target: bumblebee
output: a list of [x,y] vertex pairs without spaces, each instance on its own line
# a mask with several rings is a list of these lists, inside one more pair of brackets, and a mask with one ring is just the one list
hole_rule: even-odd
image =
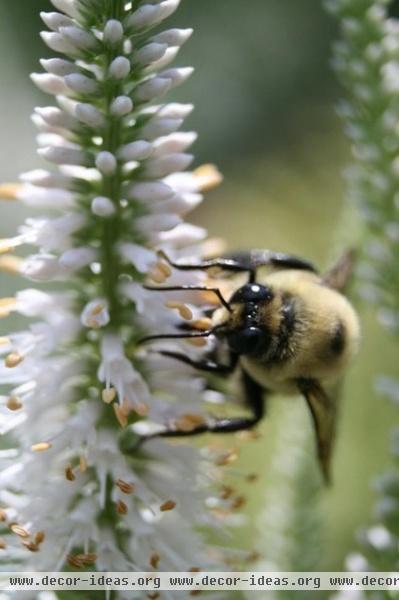
[[207,432],[228,433],[253,428],[264,416],[267,395],[274,393],[294,395],[299,393],[304,397],[311,413],[316,437],[318,458],[325,481],[329,481],[331,456],[336,417],[336,400],[327,390],[340,379],[357,351],[359,339],[359,322],[355,311],[343,293],[351,273],[354,260],[353,252],[347,251],[334,267],[324,275],[320,275],[312,264],[297,257],[265,250],[255,250],[247,253],[186,264],[174,262],[161,252],[161,258],[177,270],[218,270],[227,274],[245,273],[249,278],[226,298],[219,287],[195,286],[146,286],[147,289],[162,291],[197,290],[215,293],[221,304],[211,314],[211,326],[205,331],[190,331],[149,336],[142,341],[216,336],[215,350],[201,360],[194,360],[185,354],[167,350],[159,350],[162,355],[178,360],[204,372],[230,375],[239,368],[245,404],[251,416],[218,419],[199,424],[189,432],[168,428],[156,435],[167,437],[199,434]]

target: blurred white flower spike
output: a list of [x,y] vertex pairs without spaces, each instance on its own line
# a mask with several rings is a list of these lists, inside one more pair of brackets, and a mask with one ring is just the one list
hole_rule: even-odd
[[[339,113],[345,124],[345,131],[351,142],[354,164],[347,170],[350,198],[360,210],[363,222],[362,251],[358,269],[359,288],[364,300],[375,306],[379,323],[399,340],[399,265],[398,261],[399,241],[398,151],[399,147],[399,65],[398,61],[399,33],[398,19],[390,15],[391,4],[385,0],[327,0],[327,7],[337,19],[341,27],[341,38],[336,44],[334,55],[334,66],[347,92],[346,100],[339,105]],[[374,514],[377,524],[359,532],[358,537],[362,553],[349,555],[346,568],[350,571],[381,571],[390,572],[397,568],[397,541],[399,517],[399,431],[397,425],[391,433],[392,464],[387,472],[379,477],[374,484],[378,497]],[[383,375],[376,382],[377,391],[397,405],[399,397],[399,378]],[[333,597],[337,600],[372,598],[373,592],[367,591],[354,595],[348,591]]]
[[[193,106],[174,103],[158,104],[160,97],[191,75],[191,69],[165,68],[191,34],[192,29],[151,31],[178,8],[179,0],[124,3],[117,0],[51,0],[57,11],[40,15],[49,29],[41,35],[48,46],[63,56],[41,61],[46,73],[31,75],[38,88],[55,96],[56,107],[37,108],[32,119],[39,130],[39,154],[54,166],[23,174],[20,185],[0,185],[0,197],[18,199],[39,213],[25,222],[15,238],[1,241],[0,270],[24,275],[32,288],[0,301],[1,317],[16,312],[33,320],[26,329],[0,338],[0,381],[4,395],[0,397],[0,431],[18,448],[1,452],[0,498],[1,552],[8,565],[19,563],[36,570],[94,567],[99,570],[150,570],[152,555],[157,554],[160,569],[173,571],[217,567],[217,560],[196,530],[214,520],[206,506],[212,472],[201,475],[205,458],[194,448],[173,445],[156,439],[128,452],[121,441],[135,424],[145,430],[161,428],[162,423],[203,417],[204,382],[187,367],[139,348],[136,342],[142,335],[173,327],[195,313],[195,307],[177,310],[172,298],[143,289],[142,281],[162,282],[171,276],[175,284],[186,280],[159,258],[159,249],[176,258],[200,259],[206,231],[183,222],[183,216],[201,201],[201,191],[218,183],[221,177],[211,164],[182,174],[194,158],[187,151],[197,135],[177,132]],[[32,255],[21,259],[13,253],[22,243],[36,247]],[[46,281],[46,291],[36,290],[33,283]],[[202,276],[190,273],[190,282],[195,284]]]

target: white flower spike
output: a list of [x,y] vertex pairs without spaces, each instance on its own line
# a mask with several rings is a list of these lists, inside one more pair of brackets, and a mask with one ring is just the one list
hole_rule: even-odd
[[[151,0],[148,4],[90,0],[51,0],[58,12],[41,14],[49,30],[41,35],[49,47],[65,56],[41,61],[46,72],[31,77],[42,90],[55,96],[58,107],[36,108],[34,120],[39,129],[39,154],[54,166],[23,174],[21,186],[2,186],[5,197],[21,199],[29,208],[40,210],[39,217],[28,219],[15,237],[2,241],[1,269],[26,276],[30,288],[0,302],[1,317],[16,311],[33,321],[28,329],[0,339],[0,382],[7,395],[0,397],[0,432],[9,432],[21,447],[0,453],[0,511],[5,524],[12,525],[2,538],[8,561],[33,570],[92,567],[101,570],[148,570],[155,552],[162,570],[218,567],[197,529],[214,522],[206,503],[211,476],[202,474],[204,458],[193,448],[152,440],[137,450],[133,423],[147,431],[167,424],[201,417],[204,384],[187,366],[143,351],[136,343],[143,333],[175,326],[199,312],[184,300],[146,290],[142,284],[147,276],[163,282],[171,275],[171,268],[158,257],[161,248],[177,258],[200,259],[205,230],[183,222],[181,217],[201,200],[201,190],[219,179],[210,166],[205,168],[210,175],[182,172],[194,158],[185,151],[195,140],[195,133],[176,133],[193,106],[180,104],[149,104],[189,77],[192,69],[170,69],[157,75],[158,61],[168,63],[193,30],[168,29],[155,35],[152,30],[177,9],[180,0]],[[26,242],[38,249],[23,260],[10,253]],[[173,273],[173,282],[185,281],[179,273]],[[192,274],[191,283],[200,282],[201,275]],[[39,290],[42,281],[46,282],[46,292]]]

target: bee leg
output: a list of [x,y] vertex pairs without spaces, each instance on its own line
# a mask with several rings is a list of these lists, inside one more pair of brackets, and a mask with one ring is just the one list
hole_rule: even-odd
[[219,364],[216,362],[205,360],[195,361],[183,353],[163,350],[155,351],[155,352],[160,355],[175,359],[201,371],[219,374],[231,374],[234,370],[238,360],[238,356],[231,354],[230,360],[230,364],[226,365]]
[[167,262],[169,265],[178,270],[206,270],[216,268],[227,271],[238,272],[246,272],[250,271],[252,267],[245,262],[243,263],[233,258],[225,257],[215,258],[199,261],[195,263],[181,263],[172,261],[165,252],[161,250],[162,251],[158,251],[158,256]]
[[159,437],[184,437],[206,433],[231,433],[251,429],[262,419],[265,413],[265,407],[263,395],[265,390],[244,372],[242,380],[246,407],[247,405],[252,414],[250,417],[241,417],[217,419],[197,426],[193,429],[189,431],[181,431],[173,429],[167,429],[156,434],[143,438],[143,441]]
[[254,282],[256,277],[256,268],[269,265],[282,268],[306,270],[313,272],[317,272],[314,266],[309,262],[292,255],[276,252],[269,250],[251,250],[253,251],[239,253],[229,256],[200,261],[197,263],[177,263],[172,261],[163,251],[159,251],[158,255],[166,261],[172,267],[179,270],[204,270],[216,268],[226,271],[237,272],[248,272],[250,277],[250,282]]
[[318,381],[304,378],[297,381],[299,391],[302,393],[306,400],[312,416],[317,440],[318,458],[324,479],[326,483],[330,483],[330,467],[333,441],[334,441],[336,411],[334,404]]

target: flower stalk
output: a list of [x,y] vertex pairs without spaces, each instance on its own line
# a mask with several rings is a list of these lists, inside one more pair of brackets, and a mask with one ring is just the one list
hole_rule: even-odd
[[[137,343],[143,332],[167,330],[200,316],[199,298],[174,298],[142,288],[144,279],[159,284],[169,278],[177,285],[185,280],[159,256],[160,249],[174,259],[200,257],[204,251],[205,230],[184,222],[184,216],[202,200],[201,192],[221,181],[212,165],[186,172],[194,157],[186,152],[197,135],[179,130],[193,106],[162,102],[163,95],[189,78],[193,69],[167,67],[193,31],[176,29],[153,32],[178,6],[179,0],[122,1],[118,0],[51,0],[58,12],[41,13],[49,31],[42,32],[44,42],[61,57],[41,60],[45,72],[31,75],[38,88],[55,97],[57,106],[35,109],[33,120],[38,129],[39,154],[53,166],[23,174],[21,185],[0,185],[0,196],[21,200],[41,215],[27,220],[15,237],[0,242],[0,269],[22,275],[32,282],[32,287],[0,301],[1,315],[17,312],[29,320],[27,327],[0,340],[4,360],[0,370],[0,382],[5,392],[1,398],[0,431],[10,439],[9,449],[1,451],[1,551],[6,553],[9,567],[24,565],[40,570],[95,568],[99,570],[183,570],[216,564],[195,528],[214,522],[205,507],[210,478],[203,475],[203,459],[194,448],[170,445],[155,439],[138,449],[134,426],[147,430],[166,424],[187,427],[203,417],[204,381],[193,377],[189,367],[143,350]],[[15,252],[23,243],[37,248],[28,258],[19,258]],[[201,281],[201,275],[190,274],[190,282]]]

